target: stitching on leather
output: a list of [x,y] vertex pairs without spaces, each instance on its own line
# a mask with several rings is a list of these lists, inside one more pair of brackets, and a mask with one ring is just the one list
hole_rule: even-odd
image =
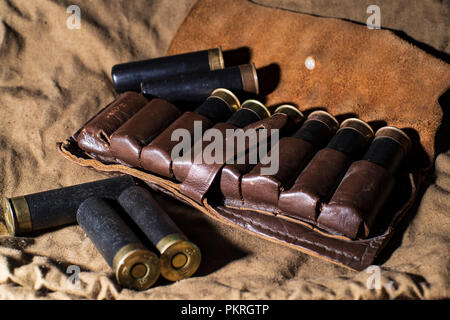
[[[224,210],[228,213],[245,221],[258,226],[264,229],[280,235],[285,236],[291,239],[302,242],[310,244],[315,246],[320,247],[326,250],[351,259],[356,261],[360,261],[363,259],[362,258],[352,255],[349,254],[345,252],[334,249],[322,244],[314,242],[304,239],[300,239],[288,233],[285,234],[266,226],[259,223],[255,222],[250,219],[241,216],[234,213],[230,211]],[[367,251],[368,247],[367,245],[365,251]],[[364,253],[363,257],[366,254]]]

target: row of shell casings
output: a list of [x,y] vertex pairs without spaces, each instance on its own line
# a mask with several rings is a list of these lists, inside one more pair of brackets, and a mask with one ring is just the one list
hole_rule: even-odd
[[[219,88],[214,90],[210,96],[194,110],[182,112],[170,102],[159,98],[155,98],[149,101],[142,95],[132,92],[122,94],[90,120],[77,135],[78,146],[85,151],[98,156],[101,160],[106,161],[123,163],[129,166],[141,168],[164,177],[176,179],[181,182],[188,169],[185,162],[173,161],[172,150],[180,142],[172,137],[175,131],[181,129],[191,137],[196,137],[196,125],[200,125],[201,135],[209,128],[224,126],[228,129],[238,129],[265,118],[270,117],[270,113],[264,105],[255,100],[247,100],[241,105],[239,100],[230,90]],[[295,112],[293,107],[285,106],[279,109],[279,113],[288,112]],[[190,145],[195,144],[192,138]]]
[[[189,277],[194,274],[200,265],[201,255],[199,248],[189,240],[153,198],[149,191],[137,185],[131,176],[122,176],[108,179],[12,198],[4,198],[3,203],[3,219],[10,235],[16,236],[30,234],[37,231],[75,223],[77,221],[113,270],[119,285],[139,290],[147,289],[157,280],[160,274],[168,280],[175,281]],[[154,246],[160,254],[160,258],[150,250]]]
[[[402,132],[392,128],[384,128],[376,134],[374,144],[360,162],[354,164],[348,174],[354,173],[356,165],[362,166],[372,172],[368,179],[380,179],[379,183],[371,183],[372,190],[366,186],[361,190],[369,190],[366,195],[361,195],[357,200],[347,199],[347,207],[341,208],[337,203],[343,201],[343,192],[357,186],[356,182],[349,183],[352,179],[346,176],[337,190],[335,183],[341,181],[342,175],[346,173],[352,160],[358,159],[358,146],[370,143],[373,132],[355,118],[343,123],[330,145],[323,145],[321,139],[326,141],[323,130],[314,137],[315,130],[319,130],[318,119],[328,123],[332,134],[337,130],[337,124],[322,113],[314,113],[304,125],[310,129],[301,128],[298,134],[280,142],[280,169],[276,176],[268,177],[260,177],[260,165],[255,167],[247,163],[240,165],[226,165],[221,175],[221,188],[228,203],[232,205],[247,205],[263,209],[279,210],[292,218],[298,218],[315,222],[325,228],[350,236],[367,235],[376,213],[380,210],[379,205],[371,202],[372,210],[355,208],[363,198],[368,204],[373,196],[381,203],[387,194],[386,190],[392,189],[392,182],[380,171],[392,173],[405,153],[409,140]],[[201,101],[217,87],[222,87],[234,90],[258,93],[258,81],[256,71],[253,65],[246,65],[230,68],[225,68],[222,49],[213,49],[113,66],[112,77],[117,92],[123,92],[127,90],[140,91],[149,96],[157,96],[173,102],[184,101]],[[178,159],[173,160],[168,156],[172,146],[165,145],[163,140],[169,138],[169,130],[142,153],[144,161],[140,166],[160,175],[183,181],[192,162]],[[188,122],[197,116],[186,115],[173,126],[182,125],[182,120]],[[341,227],[349,222],[360,225],[359,230]],[[373,189],[384,183],[387,185],[383,192]],[[299,157],[291,159],[290,150],[299,152]],[[367,175],[361,167],[357,176],[361,177]],[[348,217],[341,217],[336,211],[347,212]],[[323,147],[313,159],[309,164],[310,156]],[[137,166],[135,158],[127,162]],[[359,130],[361,135],[351,134]],[[307,163],[308,169],[303,170]],[[355,141],[352,147],[350,141]],[[369,170],[370,163],[374,164]],[[385,169],[376,171],[380,167]]]
[[[369,125],[358,119],[348,119],[340,125],[333,116],[323,111],[317,111],[310,114],[302,126],[291,136],[282,138],[279,144],[280,156],[278,172],[272,176],[260,176],[261,165],[241,164],[225,165],[220,175],[220,185],[226,204],[279,211],[283,216],[310,221],[332,231],[354,237],[359,235],[366,236],[379,210],[379,206],[392,188],[392,182],[388,183],[381,193],[372,189],[366,195],[371,207],[378,209],[367,212],[362,212],[348,206],[343,209],[338,208],[334,200],[339,198],[342,188],[347,185],[354,186],[350,178],[346,177],[330,203],[326,204],[328,199],[332,196],[336,186],[351,164],[361,156],[372,139],[373,132]],[[110,123],[121,117],[114,116],[116,112],[121,116],[132,113],[127,110],[136,105],[132,103],[135,98],[144,99],[140,95],[129,93],[123,95],[85,126],[78,137],[80,148],[90,151],[82,141],[89,141],[92,145],[93,137],[84,140],[83,132],[93,132],[120,126],[110,137],[110,142],[105,149],[111,158],[117,158],[129,165],[141,167],[153,173],[183,182],[190,170],[193,159],[172,158],[172,150],[178,141],[172,139],[172,135],[176,129],[184,129],[193,137],[195,121],[202,123],[202,133],[209,128],[240,128],[271,115],[263,105],[255,100],[245,101],[239,109],[239,100],[227,89],[217,89],[196,109],[171,118],[170,105],[166,100],[154,99],[141,110],[151,112],[159,116],[145,117],[145,112],[139,111],[121,125]],[[388,179],[381,171],[392,175],[405,155],[409,144],[409,139],[401,130],[391,127],[386,127],[379,130],[374,141],[362,160],[366,167],[373,163],[375,168],[384,168],[368,179]],[[303,117],[299,111],[291,106],[285,105],[277,109],[272,117],[284,115],[296,119],[297,124]],[[338,210],[350,212],[348,217],[332,213]],[[326,209],[335,203],[335,210]],[[171,123],[167,126],[157,126],[161,123]],[[371,185],[378,189],[381,183]],[[360,188],[368,191],[367,185]],[[361,197],[352,202],[356,204]],[[323,214],[318,217],[324,207]]]
[[226,204],[230,206],[270,211],[288,218],[305,220],[331,232],[345,235],[352,238],[367,237],[379,212],[393,188],[395,174],[408,151],[411,143],[407,135],[400,129],[387,126],[379,129],[373,138],[374,134],[372,128],[362,120],[354,118],[343,121],[340,126],[337,120],[330,114],[324,111],[316,111],[311,113],[299,129],[290,136],[281,138],[276,147],[279,151],[279,166],[277,172],[271,175],[261,175],[261,169],[265,167],[267,162],[263,161],[256,165],[227,164],[222,170],[220,186]]
[[221,47],[211,49],[132,62],[118,64],[112,67],[111,75],[116,92],[123,93],[128,91],[141,92],[145,95],[164,99],[173,103],[200,102],[206,99],[215,88],[226,88],[235,92],[244,92],[252,94],[259,94],[259,88],[257,72],[253,64],[245,64],[226,68]]

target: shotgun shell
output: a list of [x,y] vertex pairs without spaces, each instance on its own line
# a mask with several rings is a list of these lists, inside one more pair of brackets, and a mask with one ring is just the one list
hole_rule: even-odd
[[278,114],[280,113],[285,114],[294,121],[295,124],[302,122],[305,118],[304,114],[297,108],[295,106],[287,104],[285,104],[276,108],[274,114]]
[[254,122],[261,120],[270,116],[270,112],[263,104],[256,100],[246,100],[242,105],[240,109],[235,112],[226,122],[238,128],[243,128],[248,125]]
[[241,107],[247,109],[251,110],[253,112],[257,115],[259,119],[264,119],[271,116],[270,112],[264,104],[257,100],[251,99],[245,100]]
[[11,236],[23,235],[35,231],[65,225],[76,223],[76,213],[80,204],[89,197],[96,196],[113,199],[117,198],[124,189],[135,184],[135,180],[131,176],[125,175],[119,177],[101,180],[42,192],[33,194],[3,199],[3,213],[4,219],[8,232]]
[[299,126],[305,119],[305,117],[301,111],[294,106],[289,104],[285,104],[276,108],[273,115],[274,116],[278,114],[283,114],[287,116],[287,121],[286,125],[282,128],[283,135],[291,135]]
[[374,133],[371,127],[365,122],[359,119],[355,118],[349,118],[342,122],[339,129],[328,144],[326,148],[337,150],[353,158],[356,158],[364,152],[368,142],[372,138]]
[[392,127],[384,127],[378,130],[368,150],[361,160],[352,163],[329,202],[323,206],[322,210],[317,220],[318,225],[326,230],[345,235],[351,238],[368,237],[377,221],[378,216],[385,206],[395,185],[395,173],[410,148],[411,142],[408,136],[402,130]]
[[180,74],[218,70],[224,68],[224,62],[221,47],[217,48],[157,58],[114,65],[111,72],[112,78],[117,93],[121,93],[127,91],[132,91],[139,92],[141,88],[141,82],[146,81],[155,80],[172,77]]
[[117,281],[121,286],[138,290],[146,290],[156,282],[160,274],[160,262],[156,254],[148,250],[137,237],[126,223],[121,218],[117,204],[102,198],[92,197],[83,202],[80,206],[77,213],[77,221],[114,272]]
[[224,121],[230,117],[234,112],[240,108],[240,103],[237,97],[230,91],[223,88],[219,88],[214,90],[208,98],[198,107],[194,111],[208,118],[212,123],[216,123]]
[[237,92],[247,92],[257,94],[259,93],[259,88],[256,70],[253,64],[247,64],[213,71],[184,74],[164,79],[156,80],[143,81],[141,86],[143,94],[147,96],[163,98],[173,103],[200,102],[204,101],[217,88],[223,88]]
[[377,164],[385,168],[392,174],[396,171],[411,147],[411,140],[403,131],[397,128],[389,126],[385,126],[376,131],[375,137],[368,150],[364,155],[363,159]]
[[192,276],[197,270],[201,261],[201,253],[199,248],[193,243],[189,241],[186,237],[159,205],[148,191],[141,187],[135,186],[127,188],[119,197],[118,201],[122,207],[146,236],[155,246],[161,254],[160,258],[161,262],[161,273],[163,277],[171,281],[175,281]]
[[329,113],[324,111],[318,110],[320,111],[315,111],[310,114],[304,123],[291,137],[302,139],[310,143],[317,148],[323,147],[331,138],[336,132],[339,127],[339,122]]

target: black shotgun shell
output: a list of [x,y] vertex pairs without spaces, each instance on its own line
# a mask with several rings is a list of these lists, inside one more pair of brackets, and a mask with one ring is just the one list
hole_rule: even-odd
[[128,187],[137,184],[132,176],[124,175],[123,176],[96,181],[42,192],[33,194],[9,198],[4,198],[2,206],[4,219],[8,232],[12,236],[23,235],[33,231],[41,230],[75,223],[77,210],[80,204],[89,197],[96,196],[114,199],[118,197],[123,190]]
[[169,56],[161,57],[157,58],[114,65],[111,72],[112,78],[117,93],[131,91],[140,92],[141,88],[141,82],[146,81],[155,80],[172,77],[180,74],[218,70],[224,68],[224,62],[221,47],[212,49]]
[[314,146],[319,148],[324,146],[333,136],[339,128],[339,124],[337,120],[329,113],[324,111],[319,110],[311,113],[303,124],[291,137],[302,139],[310,143]]
[[222,122],[229,118],[234,112],[240,108],[240,103],[237,97],[230,91],[223,88],[219,88],[214,90],[208,98],[198,107],[194,111],[208,118],[214,123]]
[[119,197],[118,201],[122,207],[146,236],[155,246],[161,254],[160,258],[161,262],[161,273],[163,277],[171,281],[175,281],[190,277],[197,271],[201,261],[201,253],[199,248],[193,243],[189,241],[186,237],[159,205],[148,191],[141,187],[137,186],[126,188]]
[[280,105],[282,106],[277,107],[275,111],[274,110],[274,115],[277,114],[282,113],[280,114],[285,114],[290,118],[292,119],[294,123],[300,123],[304,121],[305,117],[304,115],[299,109],[292,105],[286,104]]
[[388,170],[391,174],[395,172],[401,163],[411,147],[411,139],[400,129],[389,126],[385,126],[376,131],[375,137],[368,150],[362,159],[378,164]]
[[98,250],[115,273],[116,280],[121,286],[138,290],[145,290],[152,286],[157,280],[160,274],[160,262],[158,256],[146,248],[120,216],[117,206],[114,206],[112,202],[102,198],[92,197],[83,202],[80,206],[77,212],[77,221]]
[[292,105],[288,104],[283,104],[275,109],[273,116],[277,115],[278,114],[283,114],[287,116],[287,122],[283,129],[284,134],[288,134],[291,135],[299,126],[305,120],[305,116],[304,115],[299,109]]
[[264,104],[257,100],[251,99],[247,99],[249,100],[246,100],[242,103],[241,108],[250,110],[256,114],[260,120],[267,118],[271,116],[270,112]]
[[261,120],[265,118],[270,117],[270,112],[263,104],[256,100],[247,100],[242,104],[241,108],[234,113],[226,122],[238,128],[243,128],[248,125],[254,122]]
[[204,101],[216,88],[224,88],[236,92],[246,92],[255,94],[259,94],[259,85],[256,70],[253,64],[247,64],[213,71],[184,74],[168,78],[156,80],[143,81],[141,86],[143,95],[162,98],[174,103],[181,103],[190,102],[192,103]]
[[340,127],[329,143],[328,142],[327,148],[335,149],[353,158],[359,157],[365,150],[368,143],[374,134],[372,128],[365,122],[359,119],[355,118],[349,118],[342,122]]

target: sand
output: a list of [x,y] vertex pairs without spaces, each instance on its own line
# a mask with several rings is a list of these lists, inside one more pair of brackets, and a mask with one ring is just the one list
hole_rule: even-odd
[[[32,238],[15,238],[0,236],[0,299],[142,299],[333,299],[418,298],[433,299],[450,297],[449,273],[450,178],[450,152],[446,151],[436,159],[436,179],[426,190],[404,233],[396,238],[396,242],[381,260],[381,289],[369,289],[366,282],[372,274],[366,271],[355,272],[252,236],[213,221],[194,209],[155,192],[157,199],[191,239],[203,250],[203,263],[195,277],[174,283],[161,280],[150,290],[138,292],[118,287],[110,269],[79,226],[71,226],[40,234]],[[116,63],[159,56],[165,53],[172,38],[194,1],[114,1],[29,1],[10,0],[0,2],[0,102],[3,112],[0,122],[0,195],[9,197],[102,179],[104,175],[69,163],[56,152],[55,143],[68,137],[99,109],[113,99],[114,93],[110,77],[110,68]],[[425,24],[421,32],[417,22],[413,28],[406,18],[390,27],[398,30],[403,30],[440,54],[442,58],[448,57],[448,27],[441,29],[447,12],[439,8],[449,2],[429,1],[432,9],[423,11]],[[66,7],[77,3],[81,9],[81,30],[71,30],[66,27]],[[281,0],[272,2],[289,9],[318,14],[320,7],[306,8],[300,4]],[[70,269],[72,265],[80,267],[80,286],[72,285]],[[327,10],[325,15],[342,17],[343,11],[336,8],[333,15]],[[410,12],[410,19],[416,19],[421,7]]]

